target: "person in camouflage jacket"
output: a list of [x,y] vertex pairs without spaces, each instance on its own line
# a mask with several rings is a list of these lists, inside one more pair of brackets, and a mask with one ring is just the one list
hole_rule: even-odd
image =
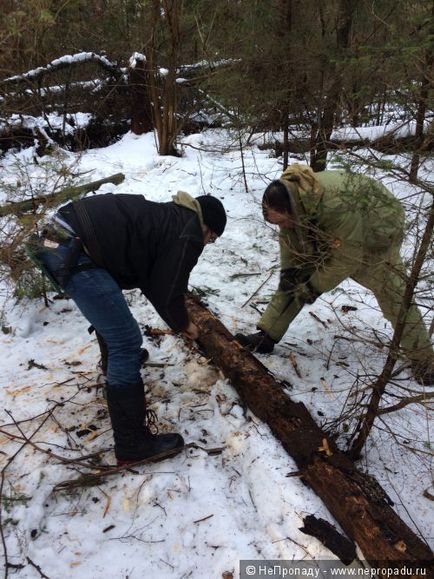
[[[272,182],[266,189],[263,199],[264,218],[269,222],[280,226],[279,236],[281,269],[279,286],[258,323],[259,332],[249,335],[237,334],[240,343],[252,350],[264,353],[272,351],[275,343],[280,341],[290,324],[306,303],[312,304],[320,295],[333,289],[347,278],[351,278],[373,292],[385,317],[396,326],[405,289],[406,275],[400,255],[400,248],[403,238],[405,216],[401,203],[380,183],[366,176],[338,170],[331,170],[315,173],[307,166],[293,164],[285,171],[279,180]],[[409,309],[400,346],[412,365],[416,379],[425,385],[434,384],[434,353],[429,336],[417,307],[413,304]]]

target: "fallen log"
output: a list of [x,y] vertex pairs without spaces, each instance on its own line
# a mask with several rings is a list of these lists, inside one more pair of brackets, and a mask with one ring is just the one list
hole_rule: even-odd
[[10,203],[0,207],[0,218],[12,214],[17,215],[34,210],[41,205],[50,206],[57,205],[74,198],[82,194],[92,192],[100,188],[103,184],[110,183],[118,185],[124,181],[125,177],[121,172],[108,177],[89,183],[77,186],[68,187],[49,195],[29,199],[19,202]]
[[220,368],[239,394],[242,400],[255,415],[266,423],[298,466],[302,480],[316,492],[348,536],[357,543],[366,559],[372,567],[402,570],[405,566],[414,568],[429,567],[424,577],[434,577],[434,560],[432,551],[399,517],[391,507],[391,501],[373,477],[357,470],[354,464],[318,426],[303,403],[292,401],[269,371],[249,352],[239,345],[233,336],[219,320],[193,298],[189,297],[187,303],[191,319],[200,329],[199,343],[209,358]]
[[[328,150],[345,150],[358,149],[368,147],[384,153],[398,153],[404,151],[412,151],[415,147],[415,137],[411,135],[400,136],[394,134],[392,131],[374,139],[364,138],[354,138],[348,139],[344,137],[340,138],[333,138],[326,142]],[[286,151],[295,154],[302,154],[311,151],[311,141],[307,138],[297,137],[299,138],[293,138],[286,143],[277,140],[269,141],[259,145],[259,149],[264,150],[273,150],[276,157],[282,156]],[[433,140],[432,136],[427,135],[424,139],[421,150],[425,153],[433,150]]]

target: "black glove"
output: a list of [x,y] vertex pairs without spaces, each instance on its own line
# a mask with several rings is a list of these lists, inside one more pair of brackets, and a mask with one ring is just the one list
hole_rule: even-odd
[[301,284],[294,289],[294,295],[296,296],[305,303],[309,304],[313,304],[316,300],[321,294],[321,292],[319,292],[311,285],[309,281],[304,284]]
[[239,333],[235,335],[235,337],[239,343],[247,349],[254,352],[263,353],[269,353],[273,351],[275,343],[264,331],[260,330],[259,332],[252,334],[246,335]]

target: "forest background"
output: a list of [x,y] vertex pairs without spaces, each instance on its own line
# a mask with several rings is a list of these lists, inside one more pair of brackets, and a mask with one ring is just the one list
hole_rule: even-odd
[[[415,296],[432,328],[432,259],[433,201],[432,154],[434,138],[433,110],[434,10],[433,1],[297,0],[151,0],[147,1],[73,0],[3,0],[0,22],[0,147],[9,168],[2,173],[3,203],[32,201],[31,216],[6,215],[1,227],[0,273],[14,299],[25,300],[46,293],[21,258],[22,240],[47,211],[53,210],[56,193],[89,179],[81,170],[91,162],[66,163],[59,150],[79,156],[119,143],[126,134],[143,135],[143,162],[146,167],[151,148],[146,136],[153,133],[158,154],[184,160],[189,147],[225,166],[228,152],[237,151],[238,166],[227,171],[238,177],[246,194],[270,180],[259,160],[264,151],[281,170],[291,161],[307,162],[317,171],[336,165],[386,177],[402,192],[408,219],[405,260],[410,273],[406,296],[408,301]],[[356,378],[344,406],[326,426],[334,435],[345,437],[354,457],[359,457],[377,417],[414,407],[423,412],[426,429],[410,450],[424,462],[424,470],[432,484],[432,444],[430,440],[430,395],[419,390],[386,386],[402,371],[394,335],[391,340],[380,339],[384,365],[373,382],[371,375]],[[14,333],[12,317],[2,314],[2,330],[7,339]],[[48,194],[54,196],[41,213],[35,199]],[[205,189],[213,173],[206,171],[204,162],[200,179]],[[196,138],[197,133],[216,130],[217,139]],[[12,487],[9,503],[26,499]],[[10,178],[10,155],[16,155],[15,176]],[[389,435],[402,443],[395,423]],[[34,179],[34,171],[47,171],[45,178]],[[26,164],[18,153],[30,149]],[[210,295],[210,302],[218,310],[221,304]],[[385,394],[389,406],[379,408]],[[252,146],[256,148],[257,159],[251,157]],[[331,344],[327,366],[333,358]],[[258,199],[252,208],[258,213]]]

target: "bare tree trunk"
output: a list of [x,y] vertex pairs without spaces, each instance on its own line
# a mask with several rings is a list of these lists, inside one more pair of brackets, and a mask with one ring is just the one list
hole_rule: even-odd
[[292,43],[293,11],[293,0],[281,0],[281,4],[279,8],[281,16],[282,30],[282,38],[284,39],[286,48],[286,57],[289,64],[284,67],[282,80],[285,86],[284,97],[284,102],[280,105],[281,113],[281,122],[283,129],[283,170],[287,169],[289,157],[289,105],[291,96],[292,88],[293,71],[291,55]]
[[[420,154],[424,139],[424,124],[428,103],[429,94],[433,87],[433,76],[434,52],[433,41],[430,45],[426,51],[425,60],[423,64],[423,74],[421,84],[420,94],[416,117],[415,144],[415,150],[412,159],[410,171],[410,182],[416,182],[420,160]],[[434,2],[433,0],[431,14],[431,34],[434,35]]]
[[334,126],[334,121],[337,108],[337,100],[340,89],[340,82],[335,82],[327,97],[327,103],[320,118],[319,128],[316,134],[314,149],[311,153],[310,165],[315,172],[319,172],[326,169],[329,146],[330,141]]
[[[339,107],[339,103],[342,86],[342,81],[339,69],[335,64],[329,67],[329,76],[334,78],[330,88],[324,96],[325,100],[324,106],[320,102],[321,112],[319,115],[319,124],[315,139],[314,147],[311,153],[310,165],[315,172],[326,170],[329,143],[334,127],[335,117]],[[337,52],[342,58],[350,44],[350,38],[353,21],[353,15],[356,5],[356,0],[340,0],[338,20],[336,34]],[[323,7],[319,6],[320,11]]]
[[169,32],[170,46],[169,71],[164,83],[164,103],[163,107],[164,121],[164,126],[166,127],[165,140],[165,149],[166,153],[160,153],[165,154],[176,155],[176,140],[178,133],[177,113],[178,101],[178,89],[176,79],[176,73],[178,64],[180,43],[180,14],[181,0],[172,0],[171,2],[164,0],[163,4],[165,8],[167,20],[167,27]]
[[315,491],[350,538],[356,541],[367,560],[375,566],[383,568],[396,567],[400,568],[409,564],[422,567],[424,562],[429,562],[430,570],[426,576],[434,576],[432,552],[396,514],[390,506],[390,500],[375,479],[358,471],[348,457],[340,452],[333,441],[319,428],[303,404],[293,402],[285,393],[282,387],[256,358],[240,346],[229,331],[205,308],[190,297],[188,307],[192,321],[200,328],[200,344],[206,353],[223,372],[238,392],[242,400],[258,418],[267,423],[284,448],[296,462],[303,480]]
[[162,78],[160,74],[157,58],[157,33],[162,24],[161,4],[159,0],[153,0],[152,7],[152,30],[147,54],[148,58],[148,78],[154,127],[157,133],[159,154],[164,155],[177,155],[175,144],[178,132],[177,119],[177,96],[178,92],[176,78],[180,41],[179,25],[181,0],[163,1],[164,9],[165,26],[169,37],[170,46],[169,69],[166,76]]
[[150,100],[147,85],[147,79],[145,59],[136,58],[134,63],[129,67],[129,83],[131,110],[131,130],[134,134],[139,135],[153,130],[152,113]]
[[161,103],[159,87],[161,80],[159,76],[157,57],[157,42],[156,38],[161,16],[159,0],[153,0],[151,6],[151,35],[149,41],[149,47],[146,53],[147,59],[147,76],[151,103],[153,122],[154,128],[157,134],[158,142],[160,149],[160,137],[162,134]]
[[287,115],[286,118],[283,130],[283,170],[284,170],[288,167],[289,153],[289,131],[288,124],[289,120]]

